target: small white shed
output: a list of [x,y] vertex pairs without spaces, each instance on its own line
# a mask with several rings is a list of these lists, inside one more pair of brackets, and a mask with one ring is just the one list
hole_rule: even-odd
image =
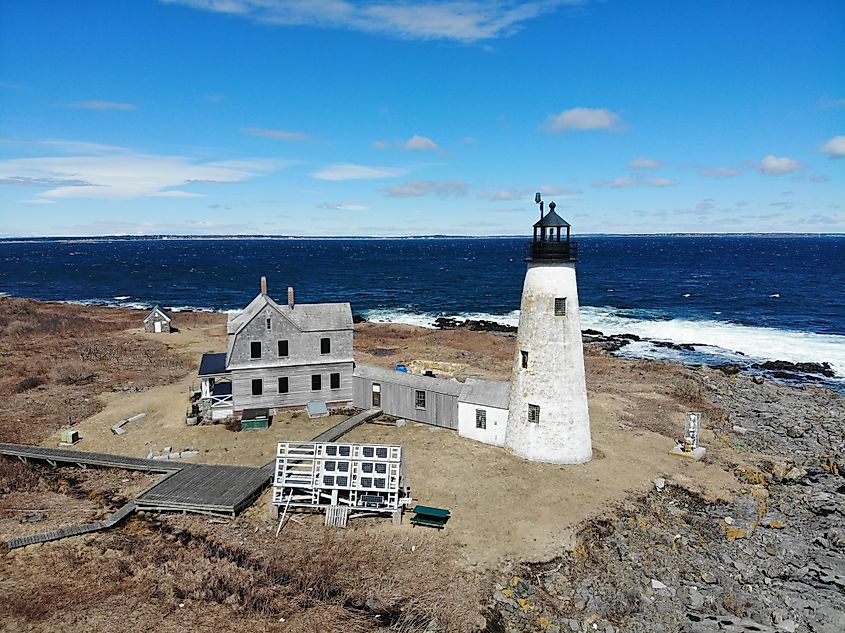
[[468,378],[462,388],[458,403],[458,432],[460,436],[496,446],[503,446],[508,417],[510,382],[496,381]]

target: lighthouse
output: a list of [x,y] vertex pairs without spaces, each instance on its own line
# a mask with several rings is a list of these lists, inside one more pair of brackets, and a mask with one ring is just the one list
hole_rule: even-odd
[[550,202],[548,213],[543,214],[543,204],[539,192],[534,198],[540,209],[540,220],[533,226],[533,241],[528,245],[525,258],[528,263],[523,289],[504,446],[518,456],[533,461],[561,464],[576,464],[588,462],[592,457],[592,451],[575,266],[578,251],[576,242],[570,241],[570,225],[555,212],[555,202]]

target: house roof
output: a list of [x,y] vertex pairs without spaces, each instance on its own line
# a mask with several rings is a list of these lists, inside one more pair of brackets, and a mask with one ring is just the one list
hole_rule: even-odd
[[288,319],[299,329],[304,332],[317,331],[348,330],[353,328],[351,309],[349,302],[338,303],[297,304],[292,308],[286,304],[279,304],[266,294],[258,294],[241,313],[229,315],[226,332],[233,335],[265,308],[269,306]]
[[570,227],[571,225],[557,214],[554,210],[550,210],[543,218],[534,224],[534,228],[545,227]]
[[509,409],[509,403],[510,383],[503,381],[497,381],[468,378],[465,382],[459,398],[460,402],[485,406],[502,409]]
[[207,353],[202,356],[198,373],[198,377],[206,377],[215,376],[228,373],[226,369],[226,353]]
[[459,396],[463,384],[454,379],[446,379],[430,377],[387,369],[379,366],[363,364],[356,364],[353,375],[366,379],[394,383],[412,387],[416,389],[432,391],[448,395]]
[[150,312],[144,319],[144,323],[148,322],[157,312],[164,317],[167,322],[171,322],[172,318],[169,312],[165,310],[158,305],[155,305]]

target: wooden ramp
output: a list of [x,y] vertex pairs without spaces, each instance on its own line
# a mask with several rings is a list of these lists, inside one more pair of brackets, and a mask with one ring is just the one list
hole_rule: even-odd
[[383,410],[375,407],[352,416],[327,430],[319,434],[310,441],[315,442],[333,442],[349,431],[358,426],[383,414]]
[[185,467],[185,464],[179,464],[164,460],[155,460],[118,455],[61,448],[49,448],[36,446],[2,443],[0,447],[0,455],[43,461],[55,466],[59,464],[72,465],[95,466],[164,473],[178,471]]
[[136,509],[135,502],[129,502],[102,521],[83,525],[60,528],[56,530],[11,539],[6,544],[9,549],[15,549],[34,544],[47,542],[98,531],[112,527],[124,519]]

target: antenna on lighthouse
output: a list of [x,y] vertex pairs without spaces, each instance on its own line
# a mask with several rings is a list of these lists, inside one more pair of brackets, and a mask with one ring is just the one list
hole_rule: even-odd
[[540,215],[540,219],[542,220],[544,214],[543,207],[543,203],[540,192],[536,192],[535,195],[535,200],[534,198],[535,203],[539,205]]

